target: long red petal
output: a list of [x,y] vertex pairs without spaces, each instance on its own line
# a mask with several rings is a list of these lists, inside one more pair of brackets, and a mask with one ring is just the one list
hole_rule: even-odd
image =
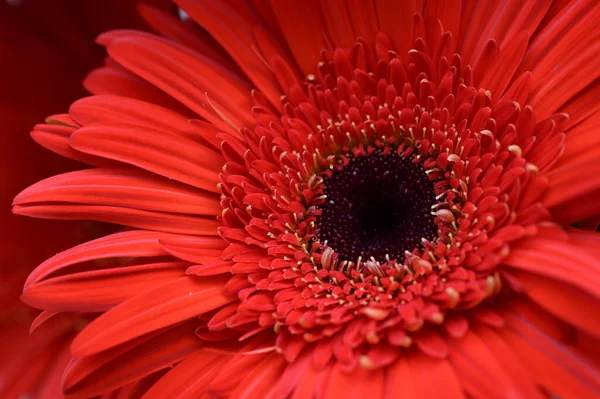
[[217,216],[220,212],[219,198],[215,194],[195,189],[189,186],[160,177],[135,168],[104,169],[98,168],[57,175],[41,181],[21,192],[14,200],[13,205],[31,205],[37,203],[65,203],[116,206],[139,209],[167,212]]
[[236,62],[240,68],[276,108],[280,105],[280,92],[270,69],[259,57],[253,35],[253,27],[252,23],[239,14],[236,9],[226,2],[182,0],[175,0],[176,4],[188,13],[190,17],[211,35],[229,54]]
[[141,126],[168,132],[175,132],[202,144],[210,143],[219,152],[221,141],[213,134],[208,135],[206,129],[201,129],[191,124],[187,116],[158,105],[128,97],[109,95],[98,95],[81,99],[72,104],[69,110],[69,115],[81,125],[88,125],[93,123],[106,122],[121,123]]
[[289,46],[299,67],[305,75],[316,73],[317,66],[320,59],[320,52],[325,46],[324,39],[328,39],[328,34],[320,4],[315,0],[309,0],[300,2],[288,2],[272,1],[271,3],[277,19]]
[[131,98],[155,104],[165,108],[173,110],[184,115],[194,116],[195,113],[178,101],[150,83],[145,81],[124,68],[117,68],[110,66],[96,69],[87,75],[83,82],[84,87],[91,93],[97,95],[115,95],[123,97]]
[[13,213],[23,215],[40,218],[71,220],[92,220],[124,225],[137,228],[182,234],[205,235],[217,235],[217,230],[220,224],[216,219],[212,218],[171,213],[148,211],[122,207],[91,205],[16,205],[13,209]]
[[172,237],[172,234],[149,231],[141,231],[133,230],[130,231],[112,234],[92,241],[87,242],[59,253],[44,262],[31,272],[25,284],[25,289],[40,281],[51,274],[70,266],[79,263],[94,260],[114,258],[128,258],[158,256],[169,255],[158,242],[158,238]]
[[88,325],[74,340],[72,346],[72,352],[77,356],[94,354],[128,341],[142,335],[196,316],[224,305],[236,299],[223,295],[223,286],[228,278],[204,278],[184,277],[156,287],[126,301],[105,313]]
[[507,266],[546,276],[572,285],[587,292],[592,295],[597,295],[600,284],[600,276],[598,272],[600,266],[597,259],[584,251],[579,247],[562,239],[546,236],[536,236],[519,241],[511,250],[510,254],[503,261]]
[[[110,351],[82,359],[76,358],[69,365],[64,377],[63,388],[67,395],[75,397],[92,397],[112,390],[138,380],[156,371],[169,367],[199,349],[203,343],[192,333],[198,324],[195,320],[165,331],[126,350],[115,357]],[[123,361],[124,356],[128,361]]]
[[120,166],[119,162],[83,153],[72,148],[69,144],[70,137],[76,130],[76,128],[69,126],[42,124],[38,124],[30,134],[33,140],[45,148],[62,156],[82,163],[98,167]]
[[367,397],[382,398],[384,393],[384,372],[382,369],[372,370],[367,370],[361,367],[355,367],[351,372],[343,371],[343,366],[339,363],[335,363],[333,367],[328,379],[325,391],[322,396],[324,399],[347,398],[357,399]]
[[582,357],[555,341],[529,322],[518,315],[512,314],[507,317],[507,324],[511,327],[503,332],[502,337],[516,352],[539,384],[558,396],[568,398],[590,398],[600,396],[600,373]]
[[223,160],[211,150],[179,135],[158,130],[123,124],[101,123],[81,128],[70,137],[70,145],[80,151],[91,154],[128,163],[164,176],[210,191],[217,192],[218,173],[223,165]]
[[226,248],[228,244],[221,238],[215,237],[203,237],[182,236],[178,237],[166,238],[158,240],[160,244],[167,252],[176,257],[191,262],[203,264],[216,259],[220,260],[222,250]]
[[69,312],[103,312],[122,302],[157,286],[185,276],[185,268],[190,264],[186,262],[166,262],[81,272],[44,280],[25,289],[21,299],[30,306],[57,312],[65,311]]
[[592,316],[590,317],[590,309],[600,309],[600,296],[595,297],[562,282],[549,278],[525,272],[521,272],[513,271],[513,274],[519,279],[519,283],[523,285],[526,294],[534,301],[559,318],[576,327],[594,336],[600,337],[600,318]]
[[206,99],[206,93],[218,104],[227,117],[236,127],[251,126],[253,122],[251,111],[253,104],[250,94],[251,88],[247,83],[226,69],[208,58],[161,37],[138,33],[120,35],[118,31],[105,34],[115,36],[114,40],[109,41],[107,48],[108,53],[123,66],[167,93],[207,120],[224,129],[230,129],[220,116],[211,110],[212,106]]

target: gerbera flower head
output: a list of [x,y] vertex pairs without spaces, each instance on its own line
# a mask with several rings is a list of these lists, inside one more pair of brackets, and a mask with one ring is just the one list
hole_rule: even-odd
[[[133,31],[111,31],[97,39],[110,54],[106,66],[87,77],[87,87],[100,95],[75,102],[67,115],[54,116],[32,133],[43,146],[96,167],[47,179],[22,192],[15,200],[15,213],[39,217],[100,220],[134,228],[59,253],[32,272],[22,295],[26,303],[52,311],[104,312],[79,334],[72,344],[73,359],[62,382],[67,395],[89,397],[152,375],[159,381],[145,394],[149,397],[341,397],[362,392],[377,397],[435,397],[441,389],[448,397],[541,396],[548,392],[564,397],[592,397],[600,392],[598,361],[599,317],[584,310],[598,307],[598,234],[562,226],[597,222],[599,181],[588,177],[596,170],[599,69],[596,54],[600,31],[593,23],[600,14],[600,6],[591,2],[543,3],[431,2],[241,2],[235,7],[226,3],[182,0],[176,2],[190,17],[182,22],[147,5],[140,11],[162,36]],[[100,268],[90,260],[116,258],[117,266]]]

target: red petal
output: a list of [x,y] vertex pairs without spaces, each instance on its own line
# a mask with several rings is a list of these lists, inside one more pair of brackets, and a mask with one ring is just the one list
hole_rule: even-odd
[[256,86],[269,100],[273,106],[280,107],[280,94],[270,69],[258,55],[253,37],[252,25],[227,2],[217,2],[211,1],[201,2],[190,0],[176,0],[175,3],[189,14],[189,16],[211,35],[224,48]]
[[149,390],[143,398],[148,399],[178,398],[187,397],[200,397],[206,390],[208,385],[217,374],[222,371],[223,365],[229,359],[221,354],[212,353],[205,351],[199,351],[188,357],[171,370],[155,384]]
[[286,360],[278,353],[273,353],[260,363],[256,363],[252,369],[244,371],[244,378],[233,391],[229,396],[233,399],[249,399],[265,397],[268,392],[279,379],[281,374],[285,369],[288,364]]
[[49,312],[51,311],[44,310],[37,316],[31,324],[29,333],[30,335],[41,325],[49,319],[54,316],[57,315],[57,312]]
[[156,330],[202,314],[231,302],[234,298],[223,295],[223,287],[227,278],[203,278],[185,277],[162,285],[147,291],[124,302],[100,316],[85,328],[74,340],[72,346],[72,351],[77,357],[97,353],[148,333]]
[[99,123],[91,126],[81,128],[70,137],[70,145],[79,151],[125,162],[164,176],[173,179],[213,192],[217,192],[218,173],[224,163],[221,157],[209,149],[177,134],[152,129],[120,124]]
[[444,398],[460,399],[466,398],[462,387],[451,364],[448,360],[436,359],[416,352],[409,355],[407,359],[415,389],[416,398],[432,398],[439,395],[440,387],[443,387],[443,394]]
[[296,359],[292,363],[288,364],[279,379],[265,398],[266,399],[276,399],[285,397],[286,398],[291,397],[291,393],[296,389],[304,373],[311,369],[310,362],[310,354],[305,354]]
[[200,129],[191,124],[188,117],[164,107],[132,98],[110,95],[100,95],[81,99],[72,104],[69,110],[69,115],[82,125],[88,125],[93,123],[106,122],[122,123],[130,125],[144,126],[153,129],[178,133],[201,144],[208,144],[220,152],[220,139],[206,129]]
[[[567,32],[576,24],[577,24],[596,2],[595,0],[584,0],[580,1],[569,1],[568,4],[560,4],[564,7],[557,13],[556,10],[550,9],[548,14],[552,16],[551,20],[546,23],[543,27],[536,35],[529,47],[526,55],[520,68],[520,71],[531,70],[534,65],[537,64],[547,51],[555,46],[557,42],[562,41]],[[553,7],[561,3],[559,2],[554,2]]]
[[496,59],[487,69],[478,86],[490,90],[492,97],[495,101],[500,98],[511,81],[516,70],[521,61],[527,47],[529,36],[528,32],[523,32],[518,35],[504,48],[501,51]]
[[214,39],[205,32],[195,28],[194,24],[188,24],[160,9],[147,4],[140,3],[137,8],[141,17],[157,32],[164,36],[174,40],[217,62],[227,66],[231,69],[233,66],[231,59],[226,56]]
[[430,329],[420,331],[412,337],[415,343],[420,350],[427,355],[437,358],[442,359],[448,356],[448,346],[446,342],[436,331]]
[[49,275],[71,265],[92,260],[115,258],[121,257],[126,258],[169,255],[158,243],[158,238],[173,237],[171,234],[149,231],[137,231],[136,230],[114,234],[90,241],[62,252],[47,260],[31,272],[25,284],[25,289],[40,281]]
[[487,347],[496,357],[498,361],[509,374],[513,380],[519,387],[519,391],[523,393],[523,397],[541,399],[547,397],[539,391],[536,380],[534,380],[528,370],[511,347],[504,341],[499,333],[502,330],[496,330],[485,326],[481,324],[477,324],[473,329]]
[[343,370],[343,365],[339,362],[334,364],[328,379],[328,383],[322,397],[325,399],[348,398],[359,399],[369,397],[378,398],[382,398],[384,394],[384,373],[383,369],[371,370],[367,370],[361,367],[355,367],[352,371],[348,372]]
[[325,46],[324,38],[327,38],[327,30],[319,2],[314,0],[307,0],[300,2],[285,2],[273,1],[271,4],[277,19],[287,42],[300,68],[305,75],[316,73],[317,66],[320,60],[320,55],[321,51]]
[[83,153],[72,148],[69,144],[69,138],[77,129],[67,126],[48,125],[40,124],[35,126],[33,131],[30,133],[32,138],[43,147],[64,157],[93,166],[102,167],[118,166],[120,163],[115,161],[106,159]]
[[244,81],[224,67],[202,55],[161,37],[139,33],[122,33],[118,31],[107,33],[117,38],[108,43],[107,51],[116,61],[142,78],[158,87],[207,120],[224,129],[230,130],[229,125],[216,113],[212,110],[212,105],[206,101],[206,93],[236,127],[251,126],[254,120],[251,113],[253,102],[250,95],[251,87]]
[[168,212],[215,216],[221,212],[218,196],[214,194],[192,188],[180,183],[171,181],[135,168],[106,169],[96,168],[57,175],[37,183],[20,193],[14,200],[13,205],[32,205],[36,203],[62,203],[100,205]]
[[596,29],[597,22],[600,17],[600,5],[599,3],[582,16],[568,31],[564,32],[553,48],[535,61],[535,65],[532,69],[533,92],[530,102],[540,117],[545,117],[557,111],[563,104],[597,78],[600,74],[600,69],[597,64],[597,56],[600,51],[600,30]]
[[170,213],[157,212],[118,207],[86,205],[30,205],[24,206],[18,205],[13,208],[13,213],[32,217],[68,220],[93,220],[124,225],[144,229],[162,231],[174,233],[200,235],[217,235],[217,229],[220,224],[216,219]]
[[138,380],[157,371],[174,364],[200,348],[203,343],[192,333],[199,322],[192,321],[165,331],[128,348],[124,351],[118,348],[85,358],[75,358],[69,365],[65,373],[63,384],[64,393],[78,397],[92,397],[112,390]]
[[322,1],[321,4],[323,16],[326,23],[325,24],[329,32],[331,38],[336,47],[350,48],[354,45],[357,35],[355,35],[353,27],[347,7],[339,7],[338,3],[330,1]]
[[597,156],[597,151],[600,146],[600,136],[596,133],[600,127],[600,112],[596,112],[588,117],[580,123],[573,127],[568,129],[565,139],[565,151],[555,167],[558,168],[571,162],[577,161],[577,158],[592,156]]
[[471,331],[462,338],[450,341],[450,360],[455,369],[458,378],[468,394],[477,397],[482,397],[498,398],[502,397],[509,392],[518,397],[521,395],[520,388],[510,375],[498,361],[497,357],[488,349],[482,339],[475,332]]
[[[493,13],[485,20],[481,21],[482,16],[476,16],[474,20],[481,24],[479,30],[475,30],[476,25],[473,25],[467,35],[466,41],[470,39],[469,47],[474,39],[477,43],[474,48],[472,55],[468,56],[469,54],[466,48],[465,51],[461,50],[460,53],[467,63],[474,66],[478,63],[486,47],[489,40],[495,40],[500,48],[504,48],[506,42],[510,42],[516,34],[522,30],[514,31],[509,28],[519,15],[525,16],[525,13],[520,14],[522,4],[514,2],[499,2],[492,5]],[[506,35],[509,31],[513,31],[511,36]],[[487,21],[495,21],[491,24]],[[487,10],[487,14],[492,10]]]
[[63,311],[70,312],[102,312],[132,297],[155,287],[184,276],[187,262],[167,262],[98,270],[71,274],[44,280],[25,289],[21,299],[30,306],[58,312]]
[[511,250],[509,256],[503,260],[505,265],[538,274],[571,284],[586,291],[592,295],[597,295],[600,285],[600,275],[598,271],[600,266],[597,259],[584,251],[578,246],[565,241],[567,239],[560,239],[546,235],[540,235],[519,241]]
[[[209,389],[213,392],[220,394],[225,392],[229,392],[237,387],[237,386],[246,375],[248,369],[253,368],[267,357],[270,353],[259,352],[252,354],[249,353],[264,346],[261,338],[255,338],[243,347],[234,352],[235,355],[228,361],[223,370],[223,372],[218,375],[211,381]],[[272,345],[272,340],[269,344]]]
[[423,14],[427,31],[427,41],[430,46],[440,40],[436,37],[435,39],[437,22],[439,20],[442,24],[444,31],[449,31],[452,35],[455,47],[459,34],[459,30],[461,19],[461,9],[462,5],[460,0],[455,0],[451,1],[445,0],[435,0],[426,2]]
[[201,237],[179,236],[177,237],[165,238],[159,240],[160,245],[168,252],[174,256],[187,261],[201,264],[219,258],[223,249],[227,247],[227,243],[220,238],[212,237]]
[[598,92],[600,89],[600,79],[596,79],[594,83],[588,86],[580,92],[561,108],[561,111],[569,115],[569,119],[567,127],[568,131],[567,140],[572,131],[570,128],[587,119],[595,114],[597,120],[598,117],[598,110],[600,110],[600,101],[597,101]]
[[111,66],[95,69],[84,79],[83,84],[87,91],[93,94],[100,95],[113,95],[140,100],[158,105],[165,108],[170,109],[185,115],[194,115],[194,113],[182,104],[156,87],[131,73],[123,68],[118,69]]
[[559,281],[549,278],[525,272],[519,272],[515,270],[513,274],[525,288],[525,293],[534,301],[559,318],[584,331],[596,337],[600,337],[600,318],[592,316],[590,318],[590,309],[600,309],[600,298],[592,296],[573,287]]
[[413,16],[418,10],[414,0],[406,0],[402,1],[390,0],[375,0],[375,6],[377,13],[379,22],[380,30],[388,34],[396,52],[405,60],[407,59],[407,53],[412,47],[412,37],[406,32],[412,32],[414,21]]
[[374,46],[376,35],[380,30],[378,26],[375,4],[371,1],[366,2],[362,0],[350,0],[346,3],[349,11],[352,26],[354,30],[354,35],[352,39],[360,37],[366,40],[368,44]]
[[414,382],[409,364],[408,356],[403,354],[398,358],[396,362],[385,370],[385,388],[384,399],[391,399],[402,398],[405,399],[419,399],[416,395],[417,386]]
[[534,325],[517,315],[513,314],[506,319],[510,327],[503,332],[503,338],[519,356],[536,380],[549,391],[560,397],[585,398],[591,398],[600,396],[600,372],[596,369],[582,357],[571,351],[545,334]]

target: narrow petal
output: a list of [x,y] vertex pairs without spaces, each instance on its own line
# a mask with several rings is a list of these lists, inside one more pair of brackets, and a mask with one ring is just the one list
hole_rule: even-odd
[[168,132],[175,132],[202,144],[208,143],[218,151],[220,147],[220,140],[211,132],[206,129],[200,129],[192,124],[187,116],[155,104],[127,97],[108,95],[99,95],[81,99],[72,104],[69,110],[69,115],[81,125],[88,125],[94,123],[106,122],[121,123],[146,127],[157,130],[162,130]]
[[80,245],[64,251],[48,259],[31,272],[25,284],[25,290],[46,277],[67,267],[78,263],[96,260],[114,258],[128,258],[158,256],[169,255],[158,243],[158,239],[171,236],[171,234],[151,231],[147,231],[131,230],[126,232],[117,233],[84,243]]
[[378,23],[374,2],[371,1],[367,2],[360,0],[350,0],[346,3],[350,15],[351,21],[355,35],[352,39],[360,37],[365,39],[369,45],[375,45],[375,39],[377,34],[380,30]]
[[596,309],[600,308],[600,300],[599,296],[593,296],[562,282],[550,278],[537,275],[531,273],[514,271],[513,273],[518,279],[520,284],[522,284],[526,294],[534,301],[554,315],[564,321],[593,336],[600,337],[600,318],[589,315],[590,309]]
[[322,0],[321,4],[323,16],[325,20],[328,31],[333,43],[338,47],[344,47],[349,48],[353,46],[357,37],[354,31],[350,16],[346,7],[338,7],[338,3],[330,1]]
[[501,332],[487,326],[481,323],[477,323],[474,328],[477,334],[489,350],[495,355],[499,362],[519,387],[520,392],[527,398],[536,399],[541,399],[546,398],[538,388],[536,382],[525,365],[510,346],[502,339]]
[[555,47],[557,43],[561,41],[570,29],[580,21],[586,15],[596,2],[595,0],[584,0],[580,1],[575,1],[563,2],[563,8],[557,12],[551,8],[548,13],[553,16],[549,20],[536,35],[529,47],[526,55],[520,68],[520,71],[531,70],[535,63],[536,65],[548,50]]
[[384,391],[384,372],[382,369],[372,370],[367,370],[361,367],[356,367],[350,372],[344,371],[343,366],[339,363],[335,363],[333,367],[328,379],[325,391],[323,394],[323,399],[348,398],[356,399],[368,397],[382,398]]
[[560,397],[571,398],[590,398],[600,396],[600,373],[585,359],[552,339],[534,325],[514,313],[507,317],[507,322],[510,328],[503,331],[502,337],[515,351],[540,385],[544,386],[547,390]]
[[273,386],[274,382],[278,380],[281,374],[285,369],[287,362],[284,357],[278,353],[274,353],[267,357],[260,363],[255,364],[255,366],[245,372],[245,377],[238,385],[229,396],[233,399],[249,399],[263,397]]
[[108,42],[107,51],[112,57],[125,67],[170,95],[207,120],[224,129],[230,130],[229,125],[213,110],[210,103],[206,101],[206,93],[216,102],[235,127],[252,126],[253,121],[251,110],[253,104],[250,94],[251,87],[244,81],[226,69],[208,58],[160,37],[146,34],[126,34],[122,35],[115,33],[116,39]]
[[600,16],[600,3],[590,10],[570,29],[560,39],[553,48],[536,61],[535,67],[532,68],[532,80],[533,86],[531,104],[538,112],[542,118],[555,112],[572,97],[600,76],[600,70],[594,61],[600,51],[600,30],[594,29]]
[[30,134],[33,140],[45,148],[64,157],[93,166],[102,167],[119,166],[119,162],[83,153],[72,148],[69,144],[70,137],[76,130],[76,128],[69,126],[42,124],[38,124]]
[[598,118],[600,107],[600,101],[598,101],[598,93],[600,89],[600,78],[597,78],[595,82],[589,85],[583,90],[581,91],[559,110],[569,115],[569,119],[567,127],[570,133],[569,128],[578,124],[583,121],[588,121],[586,120],[594,115]]
[[[522,5],[516,2],[500,2],[492,4],[493,12],[489,19],[481,21],[478,16],[478,23],[483,23],[482,30],[478,31],[473,29],[469,31],[468,35],[473,35],[471,40],[477,41],[471,56],[467,57],[468,53],[461,51],[460,54],[466,57],[466,61],[471,65],[477,65],[482,55],[485,51],[488,41],[493,39],[497,41],[500,48],[504,49],[504,43],[509,43],[513,38],[517,34],[522,30],[515,31],[511,37],[505,36],[510,29],[513,22],[517,21],[516,17],[518,16]],[[494,23],[489,23],[489,21],[494,21]]]
[[511,250],[509,255],[504,260],[505,265],[562,281],[587,292],[588,294],[597,296],[600,283],[599,265],[597,259],[584,251],[578,246],[568,242],[564,239],[542,235],[520,240]]
[[423,14],[427,31],[427,40],[430,46],[440,39],[435,37],[436,35],[437,21],[440,21],[445,31],[451,32],[454,42],[458,39],[460,23],[461,21],[461,11],[462,5],[460,0],[447,1],[441,0],[437,0],[433,1],[427,1]]
[[[498,361],[496,357],[486,346],[483,340],[472,331],[469,331],[464,337],[453,340],[450,345],[450,360],[456,372],[458,378],[467,393],[471,396],[481,398],[500,398],[505,396],[505,394],[510,392],[516,395],[522,395],[518,385],[504,368]],[[495,378],[488,378],[493,375]]]
[[393,0],[375,0],[375,6],[381,31],[386,32],[390,37],[396,51],[403,59],[407,59],[407,54],[410,49],[412,44],[410,35],[405,32],[412,32],[414,21],[413,15],[418,11],[416,3],[414,0],[397,1]]
[[177,134],[129,125],[106,123],[81,128],[70,137],[70,145],[80,151],[91,154],[121,161],[182,182],[213,192],[219,192],[216,186],[218,181],[218,173],[223,163],[222,158],[207,148]]
[[14,200],[14,205],[31,205],[37,203],[64,203],[115,206],[156,211],[204,215],[216,215],[220,213],[220,207],[218,197],[214,194],[203,191],[133,168],[107,169],[97,168],[58,175],[39,182],[20,193]]
[[139,100],[155,104],[165,108],[170,109],[185,115],[192,116],[194,112],[175,99],[156,87],[130,72],[122,67],[118,68],[109,66],[98,68],[89,73],[84,80],[83,84],[86,90],[95,95],[115,95]]
[[226,279],[222,278],[197,278],[185,277],[156,287],[130,299],[103,314],[86,327],[73,341],[72,351],[77,357],[97,353],[133,339],[142,335],[196,316],[215,309],[228,303],[234,299],[223,294],[223,289]]
[[25,289],[21,299],[30,306],[57,312],[103,312],[134,296],[142,293],[157,286],[185,276],[185,268],[190,264],[186,262],[164,262],[108,269],[104,269],[71,274],[44,280]]
[[466,395],[453,368],[451,363],[446,359],[436,359],[424,354],[416,352],[408,358],[408,362],[411,373],[414,382],[416,395],[417,398],[423,398],[434,397],[438,395],[440,391],[439,387],[443,387],[444,395],[445,398],[464,399]]
[[560,159],[554,167],[558,169],[562,166],[572,162],[576,162],[582,158],[597,157],[597,152],[600,147],[600,136],[596,133],[600,128],[600,111],[598,111],[588,117],[580,123],[569,129],[565,137],[565,151]]
[[174,40],[217,62],[222,65],[226,65],[230,69],[234,68],[232,61],[219,47],[215,40],[206,33],[198,29],[194,29],[194,25],[184,23],[181,20],[158,8],[147,4],[140,3],[137,7],[141,17],[157,32],[164,36]]
[[271,4],[284,35],[298,65],[305,75],[316,73],[316,69],[320,58],[320,52],[325,47],[325,40],[328,40],[328,33],[322,11],[319,2],[315,0],[309,0],[301,2],[288,2],[272,1]]
[[256,86],[269,100],[273,106],[278,107],[280,103],[280,93],[269,66],[258,56],[256,45],[253,39],[253,28],[251,23],[238,13],[236,9],[226,2],[182,0],[175,0],[177,5],[187,12],[189,16],[211,35],[228,53],[236,62],[240,68]]
[[206,390],[210,382],[222,369],[224,364],[228,358],[220,354],[200,350],[189,356],[170,371],[154,385],[151,388],[144,396],[145,399],[179,398],[200,397]]
[[297,388],[303,374],[311,372],[311,363],[310,354],[306,354],[301,355],[291,363],[288,364],[277,382],[273,387],[265,399],[275,399],[283,397],[291,397],[291,395]]
[[[194,320],[170,329],[168,329],[125,350],[108,351],[84,358],[76,358],[72,360],[67,369],[63,380],[63,387],[65,394],[77,397],[92,397],[136,381],[159,370],[173,365],[182,359],[197,351],[202,346],[202,342],[192,333],[198,324]],[[128,361],[123,361],[124,356]]]
[[223,250],[229,245],[221,238],[217,237],[201,237],[181,236],[177,237],[159,239],[159,244],[168,252],[172,255],[180,259],[195,263],[203,264],[209,261],[219,260]]
[[120,207],[93,205],[16,205],[13,209],[13,213],[32,217],[41,218],[67,220],[92,220],[123,225],[137,228],[182,234],[205,235],[217,235],[217,230],[220,224],[216,219],[204,217],[162,212],[157,212]]
[[578,156],[570,158],[565,164],[558,164],[549,172],[548,177],[549,184],[542,201],[558,221],[565,223],[574,223],[600,214],[600,203],[596,200],[600,194],[600,164],[597,159],[599,153],[595,147]]
[[491,91],[493,100],[500,98],[511,81],[516,70],[521,61],[527,47],[529,36],[528,32],[522,32],[516,36],[512,42],[502,49],[495,61],[487,69],[479,85],[479,86]]

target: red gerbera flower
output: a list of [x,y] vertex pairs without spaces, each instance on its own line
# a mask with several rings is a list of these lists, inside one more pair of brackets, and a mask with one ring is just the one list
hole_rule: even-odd
[[[142,13],[162,36],[133,31],[111,31],[98,37],[110,55],[105,67],[90,75],[87,86],[100,96],[85,98],[35,128],[32,136],[43,146],[96,168],[56,176],[31,186],[15,198],[15,213],[45,218],[98,220],[131,227],[123,231],[67,250],[43,263],[28,277],[23,296],[25,303],[51,311],[103,313],[78,334],[71,347],[74,357],[63,378],[63,390],[71,397],[91,397],[149,376],[158,379],[145,397],[323,398],[346,397],[538,397],[589,398],[600,395],[599,235],[567,226],[573,223],[594,224],[600,215],[598,146],[599,4],[593,1],[549,2],[491,2],[380,1],[224,2],[177,0],[190,18],[182,22],[149,7]],[[90,261],[115,258],[119,265],[102,268]]]

